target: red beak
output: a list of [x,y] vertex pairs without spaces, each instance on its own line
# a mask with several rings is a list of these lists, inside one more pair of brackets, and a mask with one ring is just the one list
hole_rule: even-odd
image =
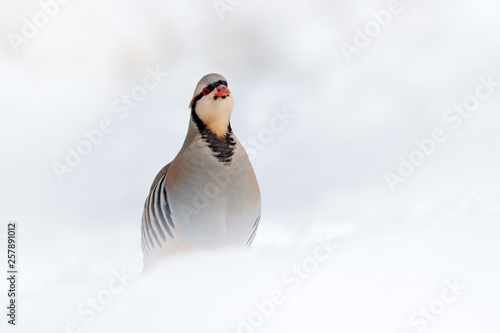
[[218,92],[214,94],[216,95],[213,96],[220,97],[224,97],[230,94],[231,93],[229,89],[225,86],[222,85],[217,87]]

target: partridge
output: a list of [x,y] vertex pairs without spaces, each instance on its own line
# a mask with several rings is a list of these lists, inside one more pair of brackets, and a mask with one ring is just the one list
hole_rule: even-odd
[[144,206],[141,231],[143,252],[145,263],[170,254],[198,248],[216,248],[230,246],[250,247],[255,237],[261,214],[261,196],[255,173],[245,150],[232,131],[230,120],[234,105],[234,100],[225,78],[218,74],[208,74],[199,81],[190,104],[190,117],[188,131],[183,145],[176,157],[160,171],[154,180]]

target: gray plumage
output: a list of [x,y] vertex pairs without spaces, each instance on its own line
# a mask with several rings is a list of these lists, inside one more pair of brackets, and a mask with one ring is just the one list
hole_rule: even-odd
[[190,105],[191,113],[187,135],[184,144],[174,160],[160,171],[154,181],[145,203],[142,222],[142,245],[145,262],[170,254],[196,248],[216,248],[226,246],[249,246],[254,239],[261,215],[261,203],[259,187],[252,166],[244,149],[232,131],[229,120],[234,106],[234,101],[225,78],[218,74],[208,74],[201,79],[196,88]]

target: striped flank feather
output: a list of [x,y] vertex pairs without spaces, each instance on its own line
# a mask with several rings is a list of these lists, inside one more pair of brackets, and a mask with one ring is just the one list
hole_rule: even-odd
[[151,253],[156,247],[162,248],[168,237],[171,238],[175,238],[171,230],[171,229],[175,228],[171,215],[166,188],[166,178],[168,169],[171,164],[167,164],[157,175],[152,185],[148,196],[145,203],[142,221],[141,240],[143,252],[147,254]]

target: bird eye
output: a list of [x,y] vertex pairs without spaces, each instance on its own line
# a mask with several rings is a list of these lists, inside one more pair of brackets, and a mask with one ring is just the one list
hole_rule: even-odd
[[210,90],[208,88],[204,88],[202,92],[204,94],[202,95],[206,95],[210,94]]

